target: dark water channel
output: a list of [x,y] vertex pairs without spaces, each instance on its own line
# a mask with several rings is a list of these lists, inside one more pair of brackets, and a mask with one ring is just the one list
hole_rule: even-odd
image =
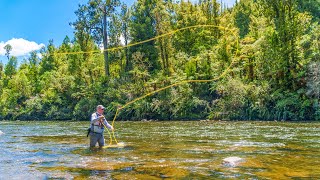
[[[12,122],[0,121],[0,179],[146,179],[320,179],[320,123],[255,122],[220,122],[216,121],[168,122],[115,122],[115,134],[118,141],[124,144],[124,146],[90,150],[88,146],[89,140],[86,136],[86,130],[89,122]],[[110,135],[105,132],[107,142]]]

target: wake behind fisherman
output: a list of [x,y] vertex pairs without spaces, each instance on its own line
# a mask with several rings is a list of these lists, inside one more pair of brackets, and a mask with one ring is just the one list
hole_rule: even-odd
[[96,146],[97,142],[98,142],[100,148],[101,148],[105,145],[105,141],[103,133],[104,132],[104,128],[105,126],[111,130],[113,131],[114,129],[106,120],[103,114],[105,107],[101,105],[98,105],[96,109],[96,112],[91,115],[91,121],[89,130],[90,140],[90,148],[92,148]]

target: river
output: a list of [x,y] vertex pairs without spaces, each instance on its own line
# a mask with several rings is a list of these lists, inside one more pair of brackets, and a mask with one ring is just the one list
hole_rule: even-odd
[[[13,122],[5,121],[0,121],[0,179],[146,179],[305,179],[320,179],[320,123],[257,122],[245,121],[238,122],[218,121],[180,121],[150,122],[115,122],[115,136],[122,146],[91,150],[88,148],[89,140],[86,136],[86,132],[89,122],[63,122],[59,121],[47,122],[31,121],[27,122],[17,121]],[[106,144],[109,140],[109,135],[105,131]]]

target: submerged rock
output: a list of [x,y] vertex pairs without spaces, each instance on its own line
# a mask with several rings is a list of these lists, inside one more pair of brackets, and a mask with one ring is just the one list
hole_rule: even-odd
[[223,164],[226,166],[234,167],[238,165],[239,163],[244,161],[245,160],[239,157],[228,157],[223,159]]

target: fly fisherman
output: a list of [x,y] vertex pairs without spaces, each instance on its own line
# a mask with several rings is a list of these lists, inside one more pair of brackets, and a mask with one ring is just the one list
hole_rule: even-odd
[[96,109],[96,112],[91,115],[90,134],[89,132],[90,138],[90,148],[95,147],[96,143],[98,142],[100,148],[102,148],[104,146],[105,142],[103,134],[105,126],[111,130],[113,131],[114,129],[106,120],[103,114],[105,107],[101,105],[98,105]]

